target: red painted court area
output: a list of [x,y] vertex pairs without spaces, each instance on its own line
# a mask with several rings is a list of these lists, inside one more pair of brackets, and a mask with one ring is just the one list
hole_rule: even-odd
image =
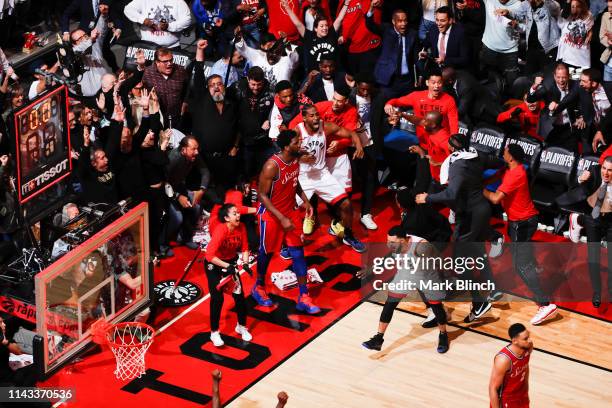
[[[220,330],[226,345],[222,348],[215,348],[209,341],[209,312],[208,291],[202,263],[198,262],[185,279],[200,286],[205,296],[203,301],[179,308],[164,308],[159,311],[153,325],[158,332],[146,356],[147,372],[142,378],[127,382],[116,380],[114,374],[115,358],[108,349],[101,353],[92,353],[65,367],[45,382],[44,386],[76,388],[76,400],[62,405],[68,407],[108,407],[109,403],[118,407],[192,407],[210,405],[211,373],[216,367],[222,371],[221,398],[223,405],[229,402],[315,338],[358,305],[362,298],[361,283],[354,275],[361,263],[361,256],[327,234],[328,221],[325,210],[321,208],[322,225],[307,241],[306,251],[309,267],[316,267],[325,283],[310,288],[315,303],[323,309],[318,316],[295,314],[296,289],[281,292],[268,281],[269,292],[278,305],[275,309],[255,307],[253,299],[248,298],[249,315],[247,325],[253,336],[253,341],[245,344],[234,331],[236,320],[231,297],[226,295]],[[386,232],[400,217],[393,203],[391,194],[380,195],[382,212],[375,217],[380,229],[369,234],[359,225],[355,232],[367,242],[385,242]],[[192,258],[193,252],[183,248],[175,248],[176,257],[164,261],[153,273],[156,282],[179,277],[186,263]],[[588,301],[558,304],[612,322],[612,311],[603,309],[596,311]],[[505,291],[528,294],[518,276],[505,273],[501,283]],[[272,261],[269,272],[285,270],[290,262],[277,258]],[[567,241],[562,238],[539,232],[535,239],[543,241]],[[253,280],[243,273],[243,283],[249,294]],[[494,262],[507,266],[511,257],[507,253]],[[495,227],[503,230],[506,226],[497,219]],[[557,291],[565,290],[562,282],[555,286]],[[548,270],[545,276],[554,276],[555,270]],[[585,269],[584,284],[589,285],[588,276]],[[346,339],[355,342],[355,347],[359,347],[359,339]],[[586,260],[586,245],[582,244],[582,250]],[[551,262],[539,255],[539,262]],[[176,321],[172,321],[187,310],[191,309]]]

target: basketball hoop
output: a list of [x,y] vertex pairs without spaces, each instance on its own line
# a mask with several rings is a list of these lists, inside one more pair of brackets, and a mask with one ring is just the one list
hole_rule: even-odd
[[105,332],[106,334],[105,343],[107,343],[115,356],[116,360],[116,368],[114,372],[117,379],[124,380],[130,380],[141,376],[146,372],[145,363],[145,354],[152,343],[155,331],[151,326],[140,322],[124,322],[113,325],[108,324],[100,324],[93,330],[94,334],[94,341],[101,344],[100,333]]

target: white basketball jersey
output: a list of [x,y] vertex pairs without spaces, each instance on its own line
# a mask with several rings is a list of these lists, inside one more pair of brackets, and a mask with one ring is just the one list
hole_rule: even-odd
[[298,125],[297,127],[300,133],[301,149],[306,151],[315,157],[315,162],[311,164],[300,163],[300,172],[309,172],[317,170],[323,170],[326,165],[326,139],[324,131],[324,122],[321,120],[318,132],[311,136],[306,130],[303,122]]

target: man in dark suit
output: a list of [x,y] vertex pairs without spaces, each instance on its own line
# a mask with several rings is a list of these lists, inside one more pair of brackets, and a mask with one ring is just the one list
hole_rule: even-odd
[[421,57],[426,55],[434,59],[438,65],[442,67],[447,66],[457,69],[464,69],[468,67],[470,54],[469,45],[465,38],[464,29],[460,23],[455,23],[451,8],[446,5],[437,9],[435,13],[435,21],[439,31],[429,31],[426,40],[426,47],[432,51],[429,55],[425,52],[418,55]]
[[494,123],[498,115],[502,110],[499,102],[499,95],[495,95],[477,81],[473,75],[466,71],[457,71],[451,67],[445,67],[442,71],[442,75],[444,83],[444,91],[454,97],[458,110],[459,119],[468,125],[474,125],[482,121]]
[[546,103],[545,111],[541,116],[539,133],[545,140],[547,146],[558,146],[573,151],[577,151],[579,137],[574,128],[577,118],[576,111],[578,107],[579,89],[578,83],[570,79],[568,67],[562,62],[556,64],[551,76],[537,76],[527,95],[527,103],[533,103],[542,100]]
[[577,119],[576,126],[580,131],[580,136],[583,143],[583,151],[590,154],[592,150],[596,150],[599,140],[594,140],[594,134],[602,138],[601,142],[604,142],[601,132],[598,133],[602,120],[605,116],[610,114],[612,95],[609,88],[603,86],[603,81],[601,72],[594,68],[590,68],[583,71],[580,78],[580,89],[578,94],[580,117]]
[[[585,193],[587,206],[582,220],[586,231],[588,245],[587,246],[589,274],[593,290],[592,304],[597,308],[601,305],[601,294],[602,288],[600,272],[600,256],[602,239],[609,243],[609,238],[612,233],[612,212],[610,183],[612,183],[612,157],[607,157],[603,162],[600,172],[600,179],[596,173],[598,165],[592,168],[592,172],[586,171],[581,175],[578,180]],[[612,265],[612,247],[607,249],[608,265],[608,290],[612,302],[612,275],[611,271]],[[590,182],[592,178],[595,182]]]
[[395,10],[392,17],[392,24],[378,25],[373,21],[372,6],[366,15],[366,25],[368,29],[382,37],[382,50],[374,69],[374,76],[377,83],[381,85],[383,92],[390,98],[396,98],[408,94],[414,87],[415,75],[414,71],[418,53],[417,34],[413,29],[408,28],[408,17],[406,12],[402,10]]

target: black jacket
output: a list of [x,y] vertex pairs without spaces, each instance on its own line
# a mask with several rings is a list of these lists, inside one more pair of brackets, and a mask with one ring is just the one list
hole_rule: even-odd
[[227,154],[233,147],[238,139],[238,103],[231,96],[229,92],[226,92],[222,113],[217,110],[216,104],[213,100],[208,90],[204,76],[203,62],[195,62],[194,71],[194,85],[192,89],[192,103],[190,103],[190,108],[192,116],[192,134],[197,137],[200,145],[200,152],[207,154],[210,153],[218,153]]
[[[319,74],[308,88],[304,94],[311,99],[315,103],[329,100],[328,99],[324,87],[323,78],[321,74]],[[346,74],[343,72],[336,72],[333,79],[334,88],[339,86],[347,80],[345,80]]]
[[[399,62],[400,46],[399,35],[391,24],[385,23],[380,26],[375,23],[372,16],[366,18],[366,27],[372,32],[382,37],[382,43],[381,52],[374,69],[374,76],[377,82],[381,85],[386,86],[390,85],[394,76],[399,74],[398,70]],[[405,54],[410,76],[414,78],[415,63],[418,58],[419,47],[418,42],[418,36],[415,30],[408,28],[405,34]]]
[[427,199],[427,203],[442,203],[449,206],[458,214],[463,213],[480,204],[487,202],[483,195],[483,166],[481,158],[478,157],[468,160],[463,159],[457,160],[450,164],[449,169],[448,185],[446,189],[438,193],[428,195]]
[[274,105],[274,94],[270,89],[268,81],[264,79],[264,84],[263,88],[259,94],[255,96],[249,88],[247,78],[242,78],[231,86],[229,90],[238,102],[238,114],[240,119],[239,128],[242,136],[241,140],[244,145],[253,145],[265,141],[269,141],[267,135],[269,133],[261,128],[265,121],[269,119],[270,113]]
[[539,87],[532,93],[530,89],[527,98],[527,102],[531,103],[543,100],[547,106],[551,102],[556,102],[559,104],[556,110],[557,113],[567,110],[569,118],[572,123],[576,120],[576,116],[575,112],[579,104],[579,100],[580,88],[578,82],[573,80],[568,80],[568,92],[565,97],[561,100],[561,93],[552,76],[547,76]]
[[[460,23],[452,24],[446,46],[444,66],[449,66],[457,69],[468,68],[470,61],[470,43],[466,40],[463,26]],[[431,50],[431,58],[439,58],[439,52],[438,45],[440,34],[439,30],[433,30],[428,32],[426,39],[426,44]]]

